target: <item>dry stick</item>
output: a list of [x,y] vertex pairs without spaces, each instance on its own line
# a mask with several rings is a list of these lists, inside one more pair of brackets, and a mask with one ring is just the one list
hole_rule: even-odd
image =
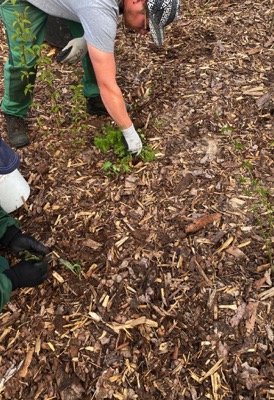
[[24,378],[25,378],[28,372],[28,369],[31,363],[33,357],[34,349],[33,347],[31,350],[29,350],[27,354],[22,368],[19,372],[19,377]]
[[212,285],[212,282],[211,281],[207,276],[202,268],[195,259],[195,262],[197,269],[200,274],[209,285]]

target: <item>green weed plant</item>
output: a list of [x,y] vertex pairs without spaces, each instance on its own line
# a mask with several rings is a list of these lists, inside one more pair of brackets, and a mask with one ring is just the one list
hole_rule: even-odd
[[[244,158],[241,163],[241,170],[243,173],[238,178],[239,183],[243,189],[243,193],[252,200],[253,205],[249,208],[254,217],[255,223],[259,230],[264,240],[264,244],[263,248],[266,252],[270,265],[274,273],[273,252],[274,222],[274,211],[273,190],[267,188],[267,184],[261,180],[257,179],[256,175],[255,175],[253,163],[248,159]],[[240,156],[244,157],[247,150],[245,145],[234,138],[238,139],[237,134],[234,135],[234,128],[229,125],[225,125],[220,129],[219,133],[228,137],[238,157]],[[273,141],[269,143],[269,148],[273,147]]]
[[244,186],[244,191],[245,195],[253,199],[254,204],[252,205],[251,210],[254,216],[256,223],[260,230],[261,235],[264,239],[264,249],[265,249],[273,272],[274,272],[273,255],[273,245],[272,241],[274,236],[274,209],[273,194],[271,190],[267,188],[263,182],[254,177],[252,164],[248,161],[244,161],[242,164],[242,168],[247,172],[247,178],[242,176],[239,177],[239,181],[242,186]]
[[59,259],[59,263],[63,266],[68,270],[78,277],[80,280],[81,278],[81,272],[82,268],[80,264],[78,263],[71,263],[70,261],[60,258]]
[[[112,126],[107,126],[102,128],[104,134],[97,134],[94,139],[94,143],[97,148],[103,153],[108,153],[112,148],[116,160],[108,160],[104,163],[103,168],[104,172],[108,174],[111,173],[130,172],[132,168],[135,156],[134,156],[126,149],[122,132],[118,129]],[[143,143],[143,148],[139,156],[140,160],[147,162],[153,161],[155,158],[155,153],[146,143],[144,135],[140,133]]]

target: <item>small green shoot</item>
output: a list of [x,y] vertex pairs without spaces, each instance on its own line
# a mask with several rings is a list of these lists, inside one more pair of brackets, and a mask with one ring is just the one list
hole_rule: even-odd
[[242,184],[246,184],[248,180],[246,180],[248,179],[242,176],[239,176],[239,182]]
[[244,162],[243,160],[242,167],[249,171],[251,171],[253,169],[253,165],[252,164],[249,160],[245,160]]
[[234,141],[233,144],[235,149],[238,150],[242,150],[246,147],[244,145],[236,141]]
[[228,134],[232,132],[233,130],[233,128],[227,125],[225,125],[220,129],[220,133],[223,134]]
[[76,263],[74,264],[68,261],[61,258],[58,259],[59,263],[74,274],[80,279],[81,279],[81,269],[82,269],[80,264]]

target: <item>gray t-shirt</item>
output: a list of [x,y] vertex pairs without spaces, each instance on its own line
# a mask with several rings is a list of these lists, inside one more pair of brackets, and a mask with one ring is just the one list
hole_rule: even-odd
[[84,36],[87,42],[91,44],[96,48],[105,52],[112,53],[114,52],[114,42],[115,40],[119,13],[118,0],[29,0],[27,1],[50,15],[79,22],[82,24],[84,31]]

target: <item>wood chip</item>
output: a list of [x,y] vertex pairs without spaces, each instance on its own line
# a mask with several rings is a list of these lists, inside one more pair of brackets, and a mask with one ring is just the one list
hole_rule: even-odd
[[56,272],[57,271],[53,271],[52,274],[53,277],[60,283],[64,283],[64,281],[63,277]]
[[33,348],[29,350],[26,356],[22,369],[21,369],[18,374],[20,376],[18,377],[25,378],[28,372],[29,367],[32,361],[34,350],[34,348]]
[[216,363],[204,376],[199,379],[200,383],[207,378],[216,372],[220,367],[223,362],[224,358],[220,358]]
[[105,324],[112,329],[117,333],[121,330],[123,329],[125,330],[132,329],[137,326],[140,325],[145,325],[153,328],[157,328],[158,327],[158,323],[155,321],[153,321],[145,317],[138,317],[140,318],[129,320],[123,324],[114,323],[112,324]]
[[258,293],[258,298],[261,300],[266,300],[266,299],[274,296],[274,287],[273,287],[269,289],[259,294]]

